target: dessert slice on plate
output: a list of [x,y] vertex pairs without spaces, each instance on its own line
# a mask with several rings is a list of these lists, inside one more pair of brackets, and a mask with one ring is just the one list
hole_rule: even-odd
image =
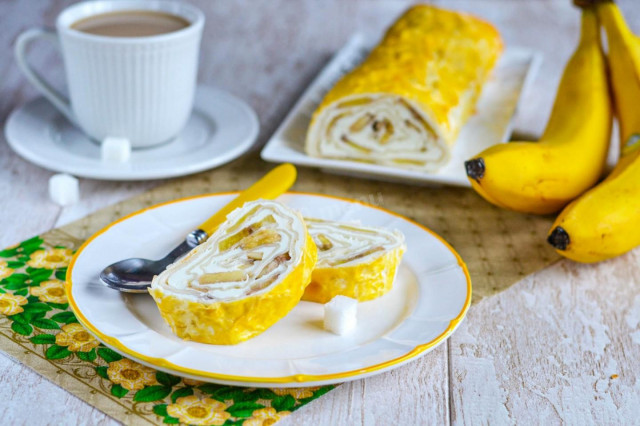
[[260,200],[248,203],[228,215],[227,219],[208,240],[154,278],[150,292],[157,304],[163,318],[177,336],[187,340],[213,344],[235,344],[260,334],[286,315],[299,302],[311,276],[311,272],[316,262],[317,250],[304,222],[299,214],[277,202]]
[[310,233],[318,248],[318,261],[313,271],[311,281],[304,293],[303,300],[326,303],[338,295],[350,297],[362,301],[370,300],[383,295],[391,289],[395,278],[397,268],[406,249],[404,235],[398,231],[377,227],[365,227],[356,224],[309,218],[304,218]]

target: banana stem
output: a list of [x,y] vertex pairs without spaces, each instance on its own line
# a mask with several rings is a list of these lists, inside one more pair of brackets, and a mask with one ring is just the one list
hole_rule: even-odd
[[580,8],[585,8],[593,6],[597,3],[598,0],[573,0],[574,5]]
[[593,6],[597,5],[601,3],[613,3],[616,1],[612,0],[573,0],[574,5],[580,8],[584,8]]
[[625,36],[630,35],[631,31],[626,23],[626,21],[619,8],[611,1],[602,1],[597,3],[597,14],[598,18],[606,29],[608,38],[617,38],[624,43]]
[[579,45],[592,44],[595,40],[599,45],[600,41],[600,31],[598,19],[596,12],[595,7],[585,7],[582,9],[581,26],[581,35]]

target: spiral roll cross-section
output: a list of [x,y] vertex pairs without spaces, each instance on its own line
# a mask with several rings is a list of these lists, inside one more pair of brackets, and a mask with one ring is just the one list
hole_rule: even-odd
[[429,5],[420,5],[411,8],[392,25],[381,42],[361,65],[343,77],[326,95],[313,116],[306,138],[306,151],[310,156],[366,162],[432,172],[437,170],[448,162],[452,147],[462,127],[473,113],[477,99],[502,50],[502,41],[496,29],[488,23],[469,15],[440,9]]
[[213,344],[234,344],[244,341],[261,333],[283,317],[298,303],[310,279],[312,270],[316,262],[316,248],[300,215],[278,202],[261,200],[248,203],[228,215],[227,219],[207,241],[153,279],[150,292],[157,304],[163,317],[175,334],[184,339]]
[[305,218],[310,233],[318,248],[318,261],[313,271],[311,281],[304,293],[303,300],[326,303],[339,294],[362,301],[374,299],[388,292],[392,287],[396,272],[406,248],[404,236],[398,231],[374,227],[368,227],[347,223]]

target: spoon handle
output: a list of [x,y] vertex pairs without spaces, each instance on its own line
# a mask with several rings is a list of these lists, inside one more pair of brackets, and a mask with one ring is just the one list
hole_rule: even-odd
[[295,182],[297,175],[297,170],[292,164],[286,163],[275,167],[263,177],[247,189],[238,194],[238,196],[222,208],[199,226],[199,229],[205,231],[209,236],[213,233],[221,223],[223,223],[229,213],[249,201],[260,199],[274,199],[288,190]]

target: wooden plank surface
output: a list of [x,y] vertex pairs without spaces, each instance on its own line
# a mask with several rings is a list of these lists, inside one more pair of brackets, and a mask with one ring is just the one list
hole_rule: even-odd
[[[637,378],[640,356],[640,252],[636,251],[603,264],[587,266],[563,261],[520,282],[505,292],[476,304],[451,340],[419,360],[389,373],[343,385],[292,416],[281,424],[481,424],[530,423],[605,424],[638,422],[640,383]],[[377,35],[410,3],[406,1],[353,1],[277,0],[212,2],[201,0],[193,2],[204,10],[208,20],[201,54],[200,81],[217,85],[247,100],[257,110],[262,128],[257,146],[265,142],[312,77],[354,31]],[[452,0],[437,3],[482,15],[497,25],[509,46],[526,46],[544,53],[544,62],[534,87],[524,100],[516,120],[516,133],[535,136],[543,130],[563,67],[577,39],[578,12],[566,1]],[[47,199],[46,184],[51,173],[19,159],[2,140],[0,144],[0,197],[2,204],[0,246],[5,246],[148,189],[161,182],[118,183],[81,180],[82,202],[62,210]],[[0,356],[0,416],[7,424],[112,424],[113,420],[5,356]],[[10,48],[17,34],[31,26],[52,26],[56,14],[71,2],[59,0],[31,2],[8,0],[0,2],[0,47],[4,53],[0,65],[0,121],[2,125],[11,110],[36,95],[16,68]],[[37,45],[30,56],[37,68],[45,69],[53,82],[61,85],[63,76],[58,57],[47,45]],[[618,1],[635,31],[640,33],[640,4],[634,0]]]

